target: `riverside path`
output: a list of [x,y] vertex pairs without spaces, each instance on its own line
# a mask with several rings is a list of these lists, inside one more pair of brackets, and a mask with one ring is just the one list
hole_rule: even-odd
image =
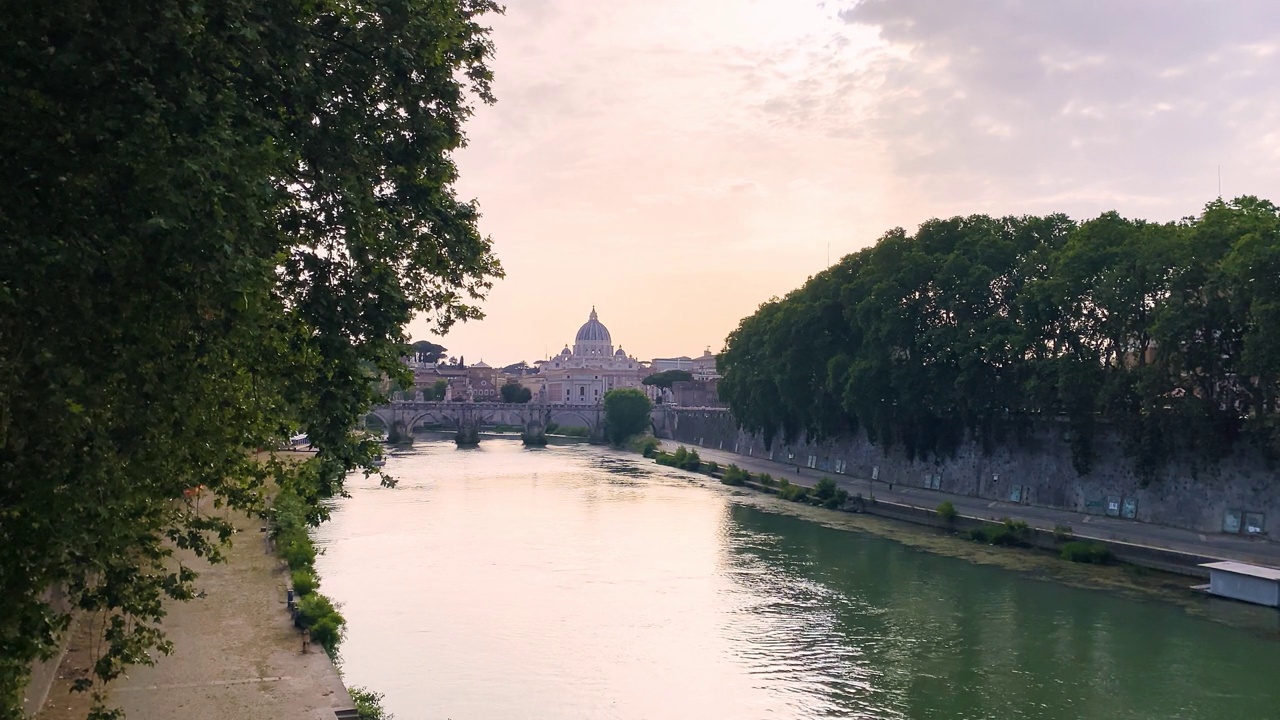
[[[753,473],[763,472],[811,487],[821,478],[829,477],[850,493],[912,508],[933,510],[944,501],[950,501],[961,516],[996,521],[1007,519],[1020,520],[1037,529],[1052,531],[1058,526],[1069,526],[1077,539],[1104,541],[1165,550],[1219,560],[1233,560],[1280,568],[1280,543],[1260,539],[1223,535],[1212,535],[1147,523],[993,500],[880,482],[826,473],[821,471],[720,450],[686,445],[696,450],[704,460],[716,462],[723,466],[732,463]],[[662,439],[662,449],[672,451],[684,443]]]

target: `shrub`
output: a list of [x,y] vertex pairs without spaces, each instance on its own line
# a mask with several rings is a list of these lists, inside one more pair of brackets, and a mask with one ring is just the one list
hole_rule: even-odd
[[1099,542],[1073,541],[1065,544],[1061,550],[1061,559],[1079,563],[1106,564],[1112,561],[1114,557],[1110,548]]
[[330,599],[318,592],[313,592],[301,599],[298,604],[297,615],[297,624],[310,632],[312,640],[323,647],[331,657],[335,656],[338,645],[342,638],[345,620],[333,605]]
[[751,480],[751,474],[747,471],[743,470],[734,464],[729,464],[725,470],[721,480],[723,484],[734,486],[740,486]]
[[788,482],[784,485],[780,485],[778,494],[782,499],[795,502],[807,502],[809,495],[809,488],[801,485],[792,484]]
[[719,464],[713,461],[709,461],[704,463],[701,471],[709,475],[714,475],[720,471]]
[[558,434],[565,436],[586,438],[590,436],[590,430],[586,427],[557,427]]
[[335,612],[318,620],[310,627],[311,639],[325,649],[326,653],[332,658],[336,656],[337,648],[342,639],[345,620]]
[[970,539],[992,545],[1019,546],[1027,544],[1030,532],[1029,526],[1023,521],[1017,521],[1006,518],[1000,524],[987,524],[968,532]]
[[658,463],[692,471],[698,471],[702,464],[699,456],[696,450],[690,450],[683,446],[679,446],[673,455],[669,455],[670,461],[665,462],[660,458]]
[[823,501],[823,506],[830,509],[836,509],[841,507],[849,500],[849,494],[844,488],[837,488],[832,496]]
[[393,714],[387,712],[381,705],[383,694],[372,691],[362,687],[352,687],[348,692],[357,711],[357,720],[393,720]]
[[661,442],[656,438],[651,436],[637,437],[632,442],[632,449],[640,453],[647,458],[653,458],[657,456]]
[[319,580],[313,573],[308,570],[298,570],[291,573],[291,584],[296,594],[300,596],[306,596],[313,592],[319,585]]
[[938,505],[936,510],[939,517],[949,523],[953,521],[959,515],[952,502],[948,500]]
[[777,485],[777,481],[768,473],[762,473],[757,476],[758,481],[765,487],[773,487]]
[[835,495],[838,488],[833,480],[824,477],[816,484],[813,490],[814,496],[820,500],[827,500],[831,498]]
[[303,528],[291,528],[281,533],[276,539],[279,554],[286,562],[291,571],[309,570],[313,567],[317,552],[310,538]]

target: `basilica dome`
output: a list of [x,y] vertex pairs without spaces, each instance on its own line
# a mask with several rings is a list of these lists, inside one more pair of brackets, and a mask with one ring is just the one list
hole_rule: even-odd
[[598,319],[597,313],[593,307],[587,322],[578,330],[575,340],[573,354],[579,356],[613,356],[613,348],[610,334],[608,330]]

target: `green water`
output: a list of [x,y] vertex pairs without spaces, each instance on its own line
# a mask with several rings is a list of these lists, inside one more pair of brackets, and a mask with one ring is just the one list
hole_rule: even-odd
[[318,563],[326,591],[339,602],[350,624],[342,652],[347,683],[378,688],[399,720],[501,718],[1280,718],[1280,646],[1268,615],[1240,627],[1212,621],[1215,601],[1155,602],[1040,580],[1023,573],[928,553],[881,537],[829,527],[769,510],[769,504],[632,456],[583,445],[529,451],[511,440],[493,440],[463,452],[446,443],[419,443],[411,453],[392,456],[385,468],[401,482],[392,490],[358,477],[317,536],[326,551]]

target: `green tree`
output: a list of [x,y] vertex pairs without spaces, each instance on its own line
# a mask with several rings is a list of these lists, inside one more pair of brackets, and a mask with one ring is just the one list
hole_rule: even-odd
[[[0,67],[0,169],[10,181],[0,185],[0,482],[0,713],[13,716],[30,660],[50,656],[69,617],[50,610],[42,595],[56,585],[108,629],[92,671],[94,685],[115,678],[128,665],[171,650],[158,625],[167,599],[189,599],[194,572],[166,563],[172,545],[215,559],[233,528],[183,499],[195,486],[236,508],[258,509],[269,477],[305,500],[310,523],[326,516],[319,499],[338,493],[347,469],[370,466],[377,447],[350,432],[377,397],[376,378],[405,379],[406,322],[421,313],[442,333],[457,321],[481,316],[477,304],[502,270],[476,227],[477,206],[456,196],[453,153],[465,143],[462,127],[476,98],[489,102],[491,44],[481,18],[499,8],[488,0],[262,4],[254,0],[190,3],[163,1],[137,5],[4,2]],[[307,464],[257,463],[253,449],[278,445],[295,427],[306,431],[319,452]]]
[[449,382],[445,379],[437,379],[431,388],[431,398],[438,401],[443,400],[446,398]]
[[986,450],[1050,421],[1063,424],[1077,472],[1090,472],[1096,434],[1117,433],[1139,474],[1150,480],[1174,456],[1207,463],[1230,452],[1239,438],[1253,438],[1280,455],[1280,344],[1271,328],[1280,321],[1280,211],[1269,201],[1246,197],[1210,203],[1200,216],[1163,224],[1127,219],[1112,212],[1079,224],[1062,215],[994,218],[980,215],[927,221],[912,235],[894,228],[874,246],[844,258],[785,297],[765,302],[733,331],[718,362],[721,395],[742,427],[762,434],[766,441],[814,440],[860,431],[882,447],[899,446],[911,457],[950,454],[961,442],[975,440]]
[[675,382],[686,381],[692,380],[692,374],[684,370],[669,370],[652,374],[642,380],[642,384],[649,386],[653,386],[665,389],[670,389]]
[[442,358],[447,350],[445,347],[428,341],[418,341],[410,344],[410,349],[418,362],[429,363],[436,363]]
[[615,446],[621,446],[631,437],[645,431],[650,422],[649,414],[652,409],[652,404],[644,393],[634,388],[618,388],[607,392],[604,397],[605,427],[609,439]]
[[500,388],[500,393],[502,398],[502,402],[511,403],[527,403],[531,401],[532,397],[532,393],[530,389],[515,383],[507,383]]

